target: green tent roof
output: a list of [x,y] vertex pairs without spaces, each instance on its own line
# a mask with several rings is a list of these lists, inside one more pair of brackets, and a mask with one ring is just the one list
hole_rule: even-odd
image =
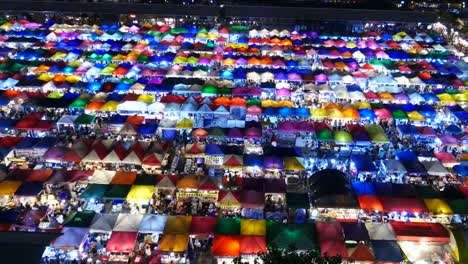
[[408,119],[408,116],[407,115],[403,110],[399,109],[397,110],[392,112],[392,114],[393,118],[399,120],[404,119]]
[[84,99],[79,98],[77,99],[70,105],[69,104],[69,108],[82,109],[84,109],[89,102],[88,100],[84,100]]
[[230,95],[232,94],[232,90],[230,88],[226,87],[221,87],[223,88],[219,88],[218,93],[218,94],[223,95]]
[[157,181],[157,179],[155,175],[145,174],[138,174],[135,180],[134,185],[156,185]]
[[95,211],[88,210],[86,211],[79,212],[75,211],[71,212],[71,213],[68,218],[65,222],[64,226],[69,227],[82,227],[87,228],[90,226],[93,219],[96,213]]
[[462,199],[457,199],[450,202],[450,206],[454,213],[457,214],[464,215],[468,215],[468,200]]
[[310,206],[309,197],[307,193],[286,193],[286,200],[287,206],[288,208],[297,209],[309,209]]
[[91,198],[95,199],[99,199],[103,197],[108,185],[104,184],[88,184],[88,185],[85,191],[82,193],[80,197],[86,199],[91,199]]
[[215,86],[209,85],[208,85],[204,87],[203,86],[202,93],[207,94],[215,94],[213,95],[217,94],[218,90]]
[[321,130],[316,132],[316,133],[318,141],[324,142],[327,141],[334,141],[334,138],[331,133],[328,129],[325,129]]
[[94,115],[82,114],[76,119],[74,123],[78,125],[87,125],[91,124],[95,121],[96,117]]
[[255,105],[260,106],[261,106],[261,100],[257,99],[250,99],[246,101],[247,106]]
[[169,31],[173,34],[175,34],[188,33],[188,29],[181,27],[176,27],[178,28],[173,28]]
[[113,185],[109,185],[109,186],[104,195],[105,200],[106,199],[115,200],[125,200],[131,188],[131,185],[127,185],[115,184]]
[[275,244],[279,249],[286,249],[290,246],[294,246],[296,249],[303,250],[313,250],[318,248],[316,231],[314,224],[284,224],[273,221],[267,221],[267,235],[266,240],[269,245]]
[[230,30],[233,31],[247,31],[249,28],[247,26],[239,25],[234,25],[230,27]]
[[240,233],[240,218],[217,218],[216,222],[215,233],[219,235],[239,235]]
[[352,137],[348,132],[344,131],[338,131],[334,133],[334,137],[335,141],[340,142],[351,142],[353,141]]
[[432,185],[421,185],[417,184],[419,185],[414,185],[415,189],[420,197],[426,199],[440,198],[441,196],[439,192],[434,189]]
[[468,263],[468,245],[466,237],[468,237],[463,233],[466,232],[462,229],[451,229],[451,231],[453,235],[457,245],[459,256],[459,263]]
[[221,138],[226,137],[226,133],[225,132],[222,128],[216,127],[209,129],[208,132],[209,137],[217,137]]

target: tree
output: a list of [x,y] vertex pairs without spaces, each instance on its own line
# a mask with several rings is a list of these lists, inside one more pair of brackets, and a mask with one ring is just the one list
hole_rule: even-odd
[[[260,261],[260,263],[269,264],[340,264],[343,259],[339,256],[321,256],[319,251],[317,250],[297,251],[294,246],[289,246],[288,249],[280,250],[275,244],[269,246],[266,253],[259,253],[257,257]],[[236,257],[233,261],[234,264],[244,264],[241,257]]]

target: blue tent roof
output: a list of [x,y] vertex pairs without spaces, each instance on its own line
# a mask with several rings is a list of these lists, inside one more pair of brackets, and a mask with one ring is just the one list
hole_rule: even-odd
[[310,117],[310,110],[307,108],[301,107],[299,108],[295,108],[294,110],[294,114],[295,116],[306,117]]
[[416,127],[410,124],[401,124],[403,125],[398,125],[398,129],[401,134],[405,136],[411,136],[418,135],[420,134]]
[[441,100],[435,95],[431,93],[424,93],[420,95],[427,101],[430,101],[437,102]]
[[234,78],[234,74],[230,71],[228,70],[226,70],[222,72],[220,76],[221,78],[226,79],[232,79]]
[[10,98],[8,98],[0,96],[0,106],[5,106],[9,104],[10,100]]
[[378,170],[377,169],[373,162],[371,157],[367,155],[363,155],[353,154],[351,157],[351,162],[353,162],[356,168],[359,172],[375,172]]
[[124,95],[123,94],[113,93],[109,95],[106,99],[106,101],[112,101],[119,102],[123,99]]
[[95,92],[99,91],[102,85],[101,83],[97,82],[91,82],[93,83],[89,83],[87,87],[88,92],[89,91],[93,91]]
[[453,167],[453,171],[458,174],[465,177],[468,176],[468,166],[466,165],[456,165]]
[[263,109],[263,115],[266,116],[276,116],[278,115],[277,110],[276,108],[271,107],[267,107]]
[[23,182],[22,184],[15,193],[15,195],[20,196],[36,196],[41,192],[43,187],[42,183],[27,182]]
[[13,210],[3,210],[1,211],[0,212],[0,223],[16,223],[18,218],[19,214]]
[[113,125],[123,125],[127,119],[127,116],[123,116],[119,114],[115,114],[117,115],[114,115],[110,118],[109,123]]
[[145,123],[147,124],[143,124],[138,127],[137,133],[143,135],[148,135],[155,134],[157,129],[157,124]]
[[403,259],[400,248],[399,247],[397,242],[392,240],[372,240],[371,242],[373,250],[374,250],[375,260],[379,262],[395,262],[399,263],[399,262],[403,261]]
[[352,182],[352,186],[355,192],[358,196],[363,195],[376,195],[376,193],[373,184],[369,182]]
[[119,92],[125,92],[129,90],[131,85],[123,82],[119,82],[121,83],[117,84],[114,90],[114,91]]
[[257,155],[244,155],[243,158],[243,165],[246,166],[255,167],[253,166],[259,167],[263,167],[263,156]]
[[398,151],[397,150],[396,155],[400,161],[416,161],[417,159],[417,157],[415,153],[411,151]]
[[284,117],[289,116],[294,116],[294,114],[293,109],[292,109],[288,107],[282,107],[278,109],[278,113],[279,115]]
[[370,109],[364,108],[366,109],[362,109],[358,110],[359,114],[362,119],[376,119],[376,115],[375,115],[374,111],[373,111]]
[[454,135],[458,135],[463,133],[463,130],[459,127],[455,125],[451,125],[447,127],[444,130],[446,134]]
[[43,137],[45,138],[41,138],[34,146],[34,148],[39,148],[48,149],[57,144],[58,140],[58,138],[54,137]]
[[224,154],[220,147],[218,145],[214,144],[207,144],[205,150],[206,155],[213,156],[224,156]]
[[26,137],[25,137],[17,144],[16,144],[14,148],[17,149],[27,149],[31,148],[31,146],[35,145],[39,140],[38,138]]

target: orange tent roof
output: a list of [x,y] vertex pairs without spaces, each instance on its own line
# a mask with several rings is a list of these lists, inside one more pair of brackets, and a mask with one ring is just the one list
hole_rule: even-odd
[[238,97],[231,99],[231,105],[236,106],[245,106],[246,104],[246,100],[242,98]]
[[358,119],[360,118],[360,116],[357,110],[353,108],[348,108],[350,109],[343,110],[342,113],[345,118]]
[[90,102],[85,108],[85,110],[97,111],[106,103],[102,102]]
[[132,185],[135,181],[137,174],[136,172],[131,172],[117,171],[112,179],[111,184],[117,184],[128,185]]
[[229,106],[231,102],[229,101],[231,100],[225,97],[219,97],[215,99],[214,102],[215,105],[220,105]]
[[360,205],[360,208],[364,210],[374,210],[383,211],[383,207],[380,201],[377,197],[378,196],[370,195],[361,195],[363,196],[358,196],[358,201]]
[[145,119],[144,116],[140,116],[134,115],[133,116],[129,116],[126,121],[127,124],[132,124],[136,125],[141,124],[143,123]]
[[366,63],[366,64],[362,66],[362,69],[369,70],[374,70],[374,69],[370,64]]
[[205,129],[201,128],[199,128],[192,131],[192,136],[195,137],[200,138],[204,138],[208,137],[208,133]]

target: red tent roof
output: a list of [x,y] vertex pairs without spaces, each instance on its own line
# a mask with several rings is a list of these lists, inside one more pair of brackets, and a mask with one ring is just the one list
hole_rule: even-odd
[[390,222],[391,225],[395,233],[398,240],[408,241],[423,242],[431,242],[448,243],[450,239],[450,235],[445,227],[438,223],[423,223],[401,222]]
[[47,181],[54,171],[52,170],[32,170],[28,177],[27,176],[26,181],[35,182],[43,182]]
[[195,235],[206,236],[213,235],[215,231],[216,222],[216,218],[214,217],[193,216],[192,218],[190,235]]
[[156,153],[154,153],[144,158],[144,159],[142,163],[143,165],[152,166],[160,166],[161,164],[161,162],[155,154]]
[[12,147],[19,143],[23,138],[24,137],[17,137],[7,136],[1,139],[0,140],[0,147]]
[[256,255],[261,252],[266,252],[266,246],[265,237],[263,236],[250,236],[244,235],[240,237],[240,254]]
[[224,166],[235,167],[241,167],[242,165],[242,163],[238,160],[236,156],[232,155],[231,155],[228,160],[224,163]]
[[380,201],[377,196],[371,195],[360,195],[362,196],[358,196],[358,201],[361,209],[365,210],[369,210],[376,211],[374,210],[383,211],[383,207]]
[[374,256],[370,251],[368,247],[366,247],[363,243],[359,243],[358,245],[348,259],[351,261],[362,262],[373,262],[375,261],[375,257]]
[[203,178],[198,188],[200,190],[214,191],[218,191],[219,190],[219,186],[214,182],[212,177],[207,176]]
[[137,232],[127,232],[113,231],[109,240],[106,247],[106,250],[110,252],[131,252],[134,250],[135,244],[138,234]]
[[194,143],[196,144],[193,144],[189,150],[186,152],[189,154],[198,154],[202,153],[201,149],[199,148],[198,144]]
[[425,205],[424,201],[418,198],[413,198],[391,197],[382,197],[384,196],[380,197],[379,198],[383,206],[384,211],[387,212],[401,212],[406,211],[412,213],[418,212],[419,213],[425,213],[429,212]]
[[72,150],[68,150],[70,151],[66,152],[62,158],[62,161],[75,163],[79,163],[81,161],[81,157],[74,151]]
[[325,255],[330,256],[341,256],[343,260],[344,259],[347,259],[348,255],[344,240],[342,239],[338,240],[337,239],[333,240],[330,240],[320,241],[320,246],[321,254],[323,257]]
[[240,255],[240,236],[236,235],[216,235],[213,241],[212,250],[213,255],[216,256],[229,256],[236,257]]
[[315,224],[318,234],[320,242],[321,241],[325,241],[343,239],[342,228],[340,224],[341,223],[336,222],[330,223],[332,222],[316,222]]

